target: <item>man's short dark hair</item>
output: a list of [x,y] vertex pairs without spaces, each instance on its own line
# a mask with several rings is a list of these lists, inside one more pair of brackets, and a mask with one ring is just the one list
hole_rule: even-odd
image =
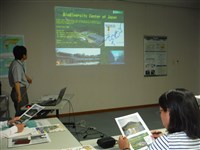
[[18,45],[14,47],[13,50],[13,54],[15,58],[15,59],[20,60],[23,58],[23,55],[27,55],[27,49],[23,46],[18,46]]

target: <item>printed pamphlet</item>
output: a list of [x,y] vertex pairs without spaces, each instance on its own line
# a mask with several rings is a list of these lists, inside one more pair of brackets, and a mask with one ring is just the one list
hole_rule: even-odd
[[148,128],[143,120],[139,114],[140,113],[135,113],[133,114],[132,114],[116,118],[115,119],[120,130],[123,136],[126,136],[130,143],[130,146],[131,150],[144,150],[148,149],[148,145],[152,143],[153,139],[152,139],[150,130]]
[[37,104],[35,104],[33,105],[20,116],[20,123],[25,123],[33,117],[43,109],[46,108]]

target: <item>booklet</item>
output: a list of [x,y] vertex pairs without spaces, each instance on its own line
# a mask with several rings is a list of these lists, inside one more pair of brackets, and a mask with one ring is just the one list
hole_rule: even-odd
[[89,145],[86,145],[82,146],[75,147],[63,149],[61,150],[96,150],[93,146]]
[[20,122],[18,123],[26,123],[28,121],[43,109],[46,108],[37,104],[35,104],[33,105],[23,113],[20,117]]
[[148,145],[152,143],[153,140],[151,136],[152,135],[150,131],[143,120],[139,114],[140,113],[134,113],[132,114],[116,118],[115,119],[120,130],[123,136],[126,136],[130,143],[130,149],[133,150],[144,150],[148,149]]
[[9,138],[8,141],[8,147],[14,147],[25,146],[35,144],[50,142],[51,141],[48,135],[49,134],[40,134],[38,135],[32,135],[24,136]]

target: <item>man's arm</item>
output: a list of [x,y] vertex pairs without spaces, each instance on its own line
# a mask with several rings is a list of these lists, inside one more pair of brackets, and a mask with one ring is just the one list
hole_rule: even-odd
[[7,137],[7,138],[12,135],[19,132],[22,132],[24,128],[25,124],[19,124],[12,126],[12,127],[2,131],[0,131],[0,137],[2,138]]
[[[8,121],[0,122],[0,137],[9,137],[9,136],[14,134],[18,132],[22,132],[24,128],[25,124],[15,124],[15,120],[16,121],[20,119],[20,117],[16,117]],[[6,127],[10,125],[14,125],[12,127],[7,129],[3,131],[1,131],[3,127]]]
[[17,82],[15,84],[15,91],[16,89],[18,104],[21,100],[22,98],[21,95],[20,88],[20,84],[21,83]]
[[32,79],[27,75],[25,74],[27,80],[30,85],[32,83]]

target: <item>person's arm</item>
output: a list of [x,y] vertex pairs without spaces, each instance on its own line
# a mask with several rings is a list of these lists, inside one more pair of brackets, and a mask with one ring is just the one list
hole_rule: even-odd
[[16,121],[20,120],[20,117],[15,117],[11,119],[12,120],[7,121],[8,126],[11,125],[13,125]]
[[120,150],[130,150],[130,145],[128,139],[126,137],[120,136],[118,140],[118,145]]
[[0,123],[0,131],[3,127],[7,127],[8,125],[8,121],[3,121],[1,122]]
[[16,117],[12,118],[12,119],[8,121],[0,122],[0,128],[7,127],[11,125],[13,125],[12,127],[7,129],[3,131],[0,131],[0,137],[9,137],[9,136],[14,134],[18,132],[22,132],[24,128],[25,124],[15,124],[16,121],[20,119],[20,117]]
[[1,138],[8,137],[18,132],[22,132],[24,128],[25,125],[23,124],[19,124],[12,126],[12,127],[2,131],[0,131],[0,136]]
[[15,91],[16,89],[18,103],[21,101],[22,97],[21,96],[20,87],[20,83],[19,82],[15,82]]
[[32,79],[27,75],[25,74],[27,80],[30,85],[32,83]]
[[162,149],[169,149],[169,147],[168,138],[166,134],[163,134],[163,135],[159,137],[148,146],[148,150],[156,150],[161,148],[162,146]]

